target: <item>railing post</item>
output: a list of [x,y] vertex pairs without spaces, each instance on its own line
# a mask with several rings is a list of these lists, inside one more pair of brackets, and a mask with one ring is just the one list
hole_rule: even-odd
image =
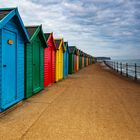
[[118,61],[117,63],[117,73],[118,71]]
[[126,75],[128,78],[128,63],[126,63]]
[[122,63],[120,63],[120,68],[121,74],[122,76]]
[[135,80],[137,80],[137,64],[135,62]]
[[114,71],[115,69],[115,61],[114,63]]

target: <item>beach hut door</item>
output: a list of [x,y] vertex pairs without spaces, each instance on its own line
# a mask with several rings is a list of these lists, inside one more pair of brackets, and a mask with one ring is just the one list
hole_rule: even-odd
[[33,91],[36,92],[40,87],[40,83],[39,85],[40,81],[40,42],[36,41],[35,43],[34,41],[33,50]]
[[15,100],[17,95],[16,94],[16,33],[10,31],[5,29],[4,28],[2,34],[3,34],[2,38],[3,36],[2,42],[3,40],[2,51],[2,58],[3,56],[2,63],[2,88],[3,86],[2,94],[3,92],[2,97],[2,105],[3,107],[7,105],[8,104],[9,104]]

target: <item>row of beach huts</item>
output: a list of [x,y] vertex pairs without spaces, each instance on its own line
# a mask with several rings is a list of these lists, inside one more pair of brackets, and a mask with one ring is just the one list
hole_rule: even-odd
[[15,104],[23,99],[28,98],[44,89],[46,87],[51,84],[59,81],[65,78],[70,74],[77,72],[81,69],[93,63],[94,59],[93,57],[85,53],[74,46],[69,46],[68,42],[64,42],[63,38],[55,39],[54,40],[53,33],[44,33],[41,26],[24,26],[24,25],[20,16],[17,8],[2,8],[0,11],[0,112],[1,112]]

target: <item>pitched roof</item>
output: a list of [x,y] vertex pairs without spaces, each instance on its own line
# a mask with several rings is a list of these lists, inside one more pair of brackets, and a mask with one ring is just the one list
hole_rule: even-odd
[[34,25],[32,26],[27,26],[25,27],[27,31],[30,38],[30,42],[33,42],[31,41],[35,39],[33,38],[37,38],[36,37],[39,33],[41,36],[42,43],[44,43],[44,47],[48,47],[46,41],[42,28],[42,25]]
[[44,33],[46,40],[47,41],[51,33]]
[[69,52],[68,46],[68,42],[64,42],[64,51],[68,50],[67,51]]
[[83,51],[79,50],[79,55],[82,56],[82,52]]
[[75,50],[76,55],[79,55],[79,49],[76,48],[76,52]]
[[0,9],[0,20],[1,20],[10,13],[13,9],[14,8],[2,8],[4,9]]
[[74,46],[70,46],[68,47],[69,49],[69,53],[74,53],[76,49],[76,47]]
[[55,39],[56,49],[58,49],[60,45],[61,41],[61,39]]
[[29,42],[29,37],[27,32],[25,28],[22,20],[19,13],[17,8],[0,8],[0,29],[2,29],[12,18],[16,16],[16,22],[14,23],[18,24],[18,27],[21,31],[24,38],[24,39],[25,42]]
[[31,40],[31,38],[36,31],[39,26],[27,26],[25,27],[27,31],[30,38]]
[[82,56],[84,56],[84,52],[82,50]]
[[64,44],[67,48],[68,46],[68,42],[64,42]]

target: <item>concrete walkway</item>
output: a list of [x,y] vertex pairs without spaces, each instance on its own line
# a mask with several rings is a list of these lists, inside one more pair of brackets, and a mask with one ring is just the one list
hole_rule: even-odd
[[138,84],[120,77],[114,74],[100,66],[96,64],[83,69],[79,72],[60,82],[49,87],[42,92],[25,101],[18,107],[14,110],[8,113],[7,115],[0,118],[0,140],[67,140],[140,140],[140,84]]

